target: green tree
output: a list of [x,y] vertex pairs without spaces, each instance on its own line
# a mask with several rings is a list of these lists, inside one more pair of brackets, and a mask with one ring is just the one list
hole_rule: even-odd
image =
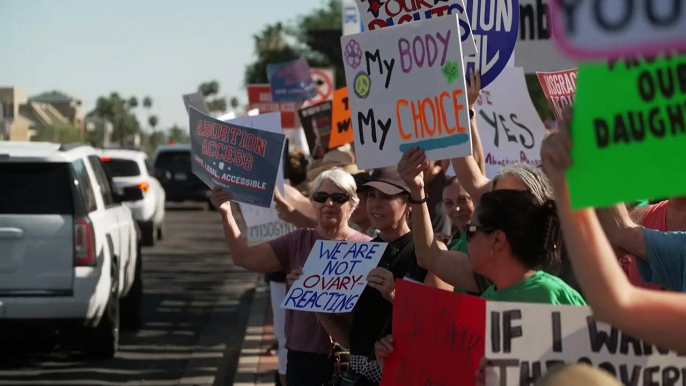
[[[330,0],[326,5],[298,18],[289,25],[285,25],[281,22],[267,26],[257,34],[253,36],[255,61],[247,66],[244,78],[245,84],[267,83],[267,64],[280,63],[300,58],[305,58],[311,67],[330,67],[336,69],[336,81],[337,87],[342,87],[346,84],[340,42],[342,21],[340,0]],[[294,41],[290,45],[288,41]]]
[[227,103],[226,99],[218,96],[220,88],[219,83],[215,80],[209,82],[203,83],[199,85],[198,90],[204,97],[207,103],[210,112],[219,112],[224,113],[227,109]]
[[133,107],[130,104],[132,97],[125,101],[118,93],[114,92],[108,97],[101,96],[97,99],[95,108],[88,115],[102,118],[110,121],[113,126],[113,141],[118,142],[123,146],[126,142],[131,143],[133,135],[140,132],[140,125],[136,117],[132,111]]
[[151,109],[153,105],[153,101],[151,97],[150,96],[146,96],[143,100],[143,106],[147,109]]
[[134,96],[133,96],[128,99],[127,103],[130,108],[137,108],[139,104],[138,101],[138,99]]
[[175,143],[188,143],[190,142],[188,130],[182,128],[176,125],[169,129],[168,133],[168,141]]
[[555,120],[554,116],[550,108],[540,83],[536,74],[525,74],[527,87],[532,101],[542,121],[551,120]]
[[40,128],[32,138],[33,141],[40,141],[62,143],[81,142],[81,136],[79,130],[70,124],[58,124],[56,125],[52,125]]

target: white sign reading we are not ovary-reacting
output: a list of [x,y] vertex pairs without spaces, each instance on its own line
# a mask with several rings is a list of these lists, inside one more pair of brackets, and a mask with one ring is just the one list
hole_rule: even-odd
[[299,280],[294,283],[287,294],[281,306],[287,309],[327,313],[335,313],[350,312],[354,307],[367,284],[366,278],[369,272],[377,266],[387,246],[388,243],[335,241],[318,240],[313,247],[303,268],[303,273]]
[[364,169],[370,169],[394,165],[399,161],[403,152],[413,147],[425,149],[428,160],[438,160],[470,155],[472,150],[463,60],[457,16],[452,15],[342,37],[343,52],[360,52],[353,60],[345,60],[345,71],[358,166]]
[[674,50],[683,51],[686,47],[686,6],[683,0],[552,0],[551,5],[551,23],[556,44],[570,57],[581,60],[606,59],[614,59],[638,55],[649,56]]
[[486,372],[487,385],[529,385],[551,368],[565,364],[587,363],[601,368],[612,374],[625,385],[683,385],[686,377],[686,358],[639,341],[608,325],[594,320],[590,307],[566,306],[503,302],[487,302],[486,335],[486,356],[493,364]]

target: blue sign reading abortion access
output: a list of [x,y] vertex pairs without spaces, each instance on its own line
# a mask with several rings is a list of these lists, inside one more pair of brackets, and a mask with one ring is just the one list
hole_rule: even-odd
[[285,135],[237,125],[217,120],[190,107],[190,133],[193,173],[210,187],[220,186],[232,194],[235,201],[267,208],[271,206],[278,173],[285,141]]
[[467,10],[478,53],[471,56],[465,57],[465,75],[473,68],[481,73],[481,84],[483,89],[494,81],[505,67],[513,54],[518,35],[520,17],[519,0],[464,0],[467,4]]
[[272,100],[275,102],[303,102],[317,96],[317,86],[311,78],[310,69],[306,60],[302,59],[292,61],[278,64],[271,64],[267,65],[267,73],[272,93]]

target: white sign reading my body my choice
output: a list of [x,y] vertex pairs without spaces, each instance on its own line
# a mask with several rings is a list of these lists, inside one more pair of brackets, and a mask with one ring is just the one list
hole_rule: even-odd
[[582,60],[615,59],[637,55],[649,56],[662,53],[686,49],[686,7],[683,0],[660,1],[656,0],[552,0],[551,5],[551,22],[556,43],[570,58]]
[[346,60],[344,64],[358,166],[364,170],[395,165],[407,149],[418,146],[426,151],[428,160],[442,160],[471,154],[471,141],[463,61],[457,16],[446,16],[343,37],[341,47],[356,46],[362,54],[358,60]]
[[501,302],[487,302],[486,339],[486,357],[494,364],[486,372],[487,385],[528,385],[555,366],[566,364],[587,363],[610,372],[625,385],[682,385],[686,376],[682,369],[686,368],[686,358],[678,357],[675,353],[665,351],[635,339],[608,325],[594,320],[589,307]]
[[364,243],[341,241],[318,240],[313,247],[303,268],[303,273],[299,280],[295,282],[288,292],[281,306],[283,308],[301,311],[307,311],[327,313],[339,313],[352,311],[367,283],[366,277],[371,270],[377,266],[388,244],[368,242]]
[[[269,132],[282,133],[281,124],[281,116],[280,112],[271,112],[273,113],[262,114],[255,116],[246,116],[227,121],[233,124],[248,127],[258,128]],[[276,210],[276,204],[272,202],[271,208],[266,208],[240,203],[241,212],[248,228],[259,225],[279,221],[278,214]],[[284,193],[283,159],[281,156],[281,163],[279,167],[279,171],[277,174],[276,185],[283,197]]]
[[501,75],[491,84],[482,91],[476,105],[477,125],[484,152],[487,177],[492,178],[504,166],[522,162],[537,167],[541,164],[540,151],[541,143],[545,135],[545,128],[530,98],[522,68],[513,67],[504,69]]

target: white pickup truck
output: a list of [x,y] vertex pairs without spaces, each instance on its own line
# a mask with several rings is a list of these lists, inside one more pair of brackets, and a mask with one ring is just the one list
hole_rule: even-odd
[[[120,204],[140,197],[126,197],[117,193],[108,170],[94,149],[88,146],[45,143],[0,142],[0,320],[6,328],[3,333],[12,333],[14,328],[29,325],[46,330],[59,330],[61,335],[72,336],[83,353],[91,357],[112,357],[118,349],[120,322],[122,327],[137,328],[140,322],[143,290],[141,276],[140,234],[129,208]],[[130,190],[129,195],[140,195],[140,191]]]

